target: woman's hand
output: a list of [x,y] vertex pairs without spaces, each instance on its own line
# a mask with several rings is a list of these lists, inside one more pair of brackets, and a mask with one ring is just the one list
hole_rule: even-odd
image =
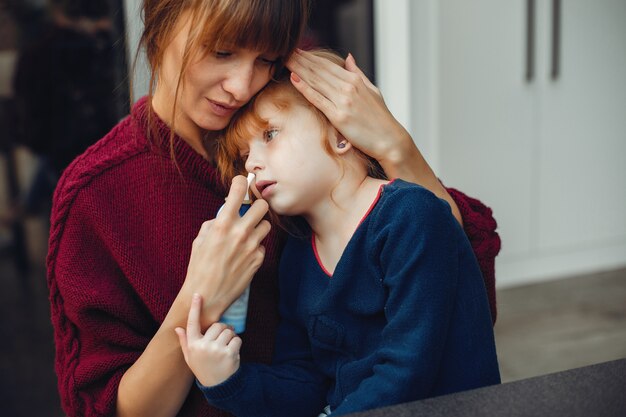
[[[186,277],[182,287],[163,322],[138,359],[125,373],[120,382],[117,398],[116,409],[118,417],[143,415],[168,417],[178,414],[193,383],[193,375],[185,361],[195,355],[183,355],[179,338],[175,333],[175,328],[185,326],[192,310],[194,335],[200,334],[200,329],[205,329],[217,321],[223,312],[244,290],[264,260],[265,250],[260,243],[270,230],[270,223],[262,219],[269,208],[264,200],[257,200],[242,218],[238,213],[247,188],[247,180],[242,176],[238,176],[233,181],[226,204],[216,219],[204,223],[193,244]],[[200,298],[193,304],[192,300],[195,293],[205,302],[200,303]],[[227,336],[220,336],[216,338],[221,340]],[[217,323],[216,328],[224,327]],[[231,342],[236,343],[233,335]],[[187,361],[191,367],[192,360]]]
[[194,293],[200,294],[204,300],[200,322],[203,329],[217,321],[222,313],[248,286],[255,272],[261,267],[265,254],[265,249],[260,243],[270,231],[270,222],[262,219],[268,210],[267,201],[257,200],[242,218],[239,214],[239,209],[247,188],[247,180],[242,176],[237,176],[233,180],[229,194],[224,207],[216,218],[204,223],[192,245],[192,249],[186,277],[176,302],[182,302],[185,318],[189,309],[189,301]]
[[401,178],[421,185],[449,203],[454,217],[462,224],[461,214],[455,202],[437,178],[408,133],[389,111],[378,88],[374,86],[357,65],[351,54],[347,56],[344,68],[306,51],[297,50],[286,64],[292,72],[291,81],[297,90],[324,114],[338,131],[356,147],[378,161],[389,178]]
[[395,170],[403,165],[406,159],[418,151],[406,129],[396,120],[387,107],[380,92],[358,67],[352,55],[348,55],[344,69],[329,61],[305,51],[297,50],[286,65],[292,72],[291,78],[292,84],[315,106],[322,111],[339,132],[356,147],[379,161],[390,177],[395,177]]
[[189,313],[186,330],[180,327],[175,329],[179,339],[185,361],[200,383],[205,386],[212,386],[220,384],[230,377],[239,369],[240,361],[240,350],[243,341],[235,334],[233,330],[223,323],[213,323],[203,335],[200,324],[200,315],[202,304],[202,297],[198,294],[194,294]]

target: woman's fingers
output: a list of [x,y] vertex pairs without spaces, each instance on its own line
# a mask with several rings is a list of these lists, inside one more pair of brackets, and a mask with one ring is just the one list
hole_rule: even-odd
[[[224,208],[216,218],[203,224],[193,244],[184,285],[184,294],[198,293],[203,295],[200,305],[192,304],[193,310],[189,311],[187,335],[189,344],[200,336],[200,330],[209,327],[219,316],[228,305],[241,294],[263,262],[265,251],[261,243],[270,231],[270,223],[263,219],[268,210],[268,203],[263,200],[255,201],[244,216],[240,218],[239,211],[247,186],[247,180],[242,176],[238,176],[234,179]],[[185,313],[190,308],[184,308]]]
[[373,91],[380,95],[380,91],[369,79],[362,71],[358,66],[353,56],[349,53],[346,59],[345,69],[351,72],[358,74],[361,78],[365,85]]
[[239,216],[239,209],[244,198],[247,188],[247,179],[241,175],[239,175],[233,178],[230,189],[223,207],[219,214],[216,218],[226,217],[235,218],[235,216]]
[[322,93],[327,96],[331,94],[342,84],[355,81],[350,72],[323,57],[317,56],[307,51],[297,50],[287,64],[288,68],[306,82],[315,88],[319,88]]
[[245,225],[249,228],[253,228],[257,227],[269,209],[269,204],[263,199],[254,201],[251,206],[242,218]]
[[323,95],[300,78],[296,73],[292,73],[291,77],[291,81],[295,88],[312,104],[326,115],[331,114],[335,107],[333,102]]
[[292,78],[292,82],[296,88],[315,105],[319,104],[324,107],[317,107],[324,111],[326,109],[331,111],[345,91],[353,88],[358,76],[335,64],[324,58],[319,57],[305,51],[299,51],[292,56],[287,66],[296,76]]

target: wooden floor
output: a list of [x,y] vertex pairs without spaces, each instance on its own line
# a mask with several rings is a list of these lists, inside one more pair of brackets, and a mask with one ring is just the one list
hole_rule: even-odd
[[[620,358],[626,357],[626,269],[498,291],[498,318],[495,328],[502,377],[505,382]],[[63,415],[60,408],[53,365],[54,350],[49,315],[48,297],[42,260],[45,252],[45,238],[37,242],[30,242],[33,264],[31,272],[19,275],[9,255],[0,255],[0,354],[0,415],[8,417],[59,417]]]
[[626,268],[614,271],[575,277],[534,285],[507,289],[498,292],[497,299],[499,313],[495,328],[501,375],[504,382],[535,376],[626,357]]

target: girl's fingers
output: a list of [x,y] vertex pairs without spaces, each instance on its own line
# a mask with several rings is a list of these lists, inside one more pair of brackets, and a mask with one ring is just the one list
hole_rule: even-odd
[[223,323],[217,322],[218,323],[213,323],[207,330],[204,336],[205,339],[213,341],[217,339],[221,334],[223,332],[228,329],[229,329],[229,326]]
[[191,341],[193,341],[202,337],[200,323],[200,317],[202,305],[202,297],[198,294],[196,292],[193,296],[187,321],[186,341],[188,337]]
[[216,340],[216,342],[223,346],[227,346],[232,339],[237,336],[234,331],[230,328],[226,328],[222,330],[222,331],[219,335]]
[[239,352],[241,348],[242,344],[242,339],[239,337],[233,337],[230,341],[227,346],[231,351],[235,352]]

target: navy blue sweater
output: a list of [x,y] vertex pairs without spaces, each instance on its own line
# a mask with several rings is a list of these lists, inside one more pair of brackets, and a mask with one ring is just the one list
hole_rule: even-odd
[[201,388],[209,402],[238,416],[315,416],[329,403],[334,416],[500,383],[492,323],[484,283],[471,247],[462,229],[452,215],[448,204],[420,186],[397,180],[382,187],[379,197],[350,240],[330,278],[318,263],[312,240],[290,238],[282,255],[280,274],[280,302],[281,324],[278,331],[273,365],[243,364],[233,376],[218,386]]

